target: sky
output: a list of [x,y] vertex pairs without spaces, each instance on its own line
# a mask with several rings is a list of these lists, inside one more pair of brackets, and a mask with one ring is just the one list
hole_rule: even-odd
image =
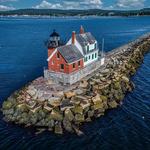
[[0,0],[0,11],[12,10],[17,9],[29,8],[42,9],[108,9],[129,10],[145,8],[146,6],[146,8],[150,7],[150,0]]

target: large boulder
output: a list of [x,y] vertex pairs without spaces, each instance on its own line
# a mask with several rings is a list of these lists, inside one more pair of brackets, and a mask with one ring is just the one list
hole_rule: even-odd
[[91,107],[93,110],[103,109],[104,107],[103,103],[102,102],[98,102]]
[[115,90],[119,90],[121,88],[120,83],[121,82],[116,81],[118,82],[114,82],[114,88]]
[[57,97],[52,97],[52,98],[48,100],[48,104],[49,104],[54,107],[56,107],[60,106],[61,102],[61,98]]
[[77,105],[78,106],[76,106],[71,110],[76,114],[83,114],[83,108],[81,106]]
[[84,110],[85,110],[91,105],[89,101],[87,100],[85,100],[81,102],[80,105],[83,109]]
[[45,111],[42,109],[41,108],[38,112],[40,118],[42,119],[46,117],[46,111]]
[[33,86],[31,89],[30,87],[27,91],[28,94],[33,97],[34,96],[35,96],[37,91]]
[[53,121],[50,117],[50,119],[48,119],[48,126],[49,128],[53,128],[55,125],[54,119]]
[[66,119],[64,119],[63,122],[63,126],[65,130],[69,132],[73,132],[72,126],[71,122]]
[[43,105],[39,104],[32,109],[29,110],[33,113],[37,113],[40,109],[43,109],[41,108],[42,106]]
[[67,92],[64,93],[66,98],[70,99],[71,98],[75,96],[77,94],[75,92],[71,91]]
[[82,114],[76,114],[75,117],[76,124],[77,122],[81,123],[79,122],[84,122],[85,120],[84,115]]
[[38,103],[34,100],[30,100],[29,102],[28,100],[27,106],[31,109],[33,109],[37,104]]
[[95,111],[91,110],[89,111],[88,112],[88,118],[92,118],[94,116],[94,112]]
[[109,109],[110,108],[116,108],[118,105],[116,101],[112,101],[108,102]]
[[19,121],[20,124],[28,124],[29,122],[29,118],[28,113],[25,112],[21,114],[21,117]]
[[77,126],[73,125],[73,128],[77,135],[80,136],[84,135],[84,134]]
[[74,90],[74,91],[76,95],[80,95],[84,93],[85,91],[82,89],[78,89]]
[[93,88],[94,92],[95,91],[99,90],[99,85],[94,85]]
[[108,96],[100,95],[100,99],[101,98],[103,102],[106,102],[108,98],[106,97]]
[[62,100],[60,107],[61,111],[66,111],[64,110],[69,109],[74,108],[74,107],[73,103],[69,100],[65,99],[67,100]]
[[102,103],[102,100],[99,94],[96,95],[96,96],[92,98],[92,102],[95,104],[100,103]]
[[28,106],[24,103],[22,104],[20,104],[16,106],[17,111],[22,112],[28,112],[29,111]]
[[57,134],[63,134],[63,131],[61,123],[60,122],[57,124],[55,124],[55,129],[54,130],[56,131],[53,131]]
[[3,106],[2,104],[2,109],[5,110],[11,109],[11,108],[13,105],[11,101],[4,101]]
[[62,116],[61,112],[55,110],[52,110],[51,114],[50,112],[50,118],[57,121],[62,121],[63,119],[63,114]]
[[79,105],[80,104],[80,100],[76,97],[73,97],[70,102],[75,105]]
[[87,95],[81,96],[83,95],[79,95],[75,96],[74,98],[72,98],[71,102],[75,104],[76,105],[78,105],[83,101],[89,100],[88,99]]
[[127,83],[129,83],[129,78],[125,77],[127,76],[122,76],[122,80]]
[[89,83],[85,80],[82,80],[80,83],[79,87],[83,88],[87,88]]
[[32,125],[35,125],[38,120],[38,115],[36,114],[32,114],[31,116],[30,114],[30,119],[29,120]]
[[110,69],[106,69],[101,71],[102,74],[106,74],[107,75],[110,71]]
[[46,102],[43,107],[45,111],[50,112],[52,111],[53,107],[49,104]]
[[74,119],[74,116],[71,110],[70,109],[66,109],[64,115],[65,113],[65,119],[71,121]]
[[14,113],[14,109],[12,107],[11,109],[7,109],[3,110],[3,114],[6,115],[13,115]]

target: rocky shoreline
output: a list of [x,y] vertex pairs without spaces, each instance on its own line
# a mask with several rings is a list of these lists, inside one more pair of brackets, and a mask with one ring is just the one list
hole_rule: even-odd
[[121,52],[109,52],[106,56],[107,62],[107,66],[103,69],[98,70],[89,78],[83,80],[70,87],[64,89],[63,86],[59,86],[55,85],[52,81],[48,81],[41,77],[35,80],[24,87],[22,89],[15,92],[5,101],[2,106],[2,110],[4,117],[5,121],[9,122],[13,122],[20,125],[27,127],[31,126],[32,127],[43,128],[50,131],[53,131],[57,134],[62,134],[66,131],[80,135],[83,133],[80,130],[80,125],[86,122],[90,122],[95,118],[101,117],[107,111],[105,110],[116,108],[121,102],[123,100],[126,93],[132,91],[134,87],[133,83],[130,81],[130,77],[135,74],[137,69],[143,61],[145,53],[150,50],[150,35],[147,35],[140,38],[134,42],[130,43],[130,47],[124,48],[121,49]]

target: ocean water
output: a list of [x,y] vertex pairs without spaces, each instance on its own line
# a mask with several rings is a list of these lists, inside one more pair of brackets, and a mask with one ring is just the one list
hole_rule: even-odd
[[[52,30],[55,29],[60,33],[62,40],[67,41],[71,35],[71,31],[79,31],[80,24],[84,26],[86,31],[90,31],[97,39],[101,48],[102,37],[105,39],[105,50],[106,52],[129,42],[135,39],[141,35],[150,31],[150,17],[130,17],[126,18],[120,17],[106,17],[94,18],[57,18],[53,19],[13,18],[0,18],[0,104],[13,92],[37,77],[43,75],[43,68],[47,66],[46,57],[47,59],[47,50],[44,44]],[[34,149],[38,150],[42,149],[47,150],[47,149],[54,150],[52,149],[61,150],[96,150],[100,149],[105,150],[150,150],[150,53],[146,54],[146,55],[143,63],[135,75],[132,79],[136,86],[133,92],[127,94],[122,104],[119,108],[106,112],[105,116],[95,120],[82,126],[82,130],[86,135],[79,137],[75,135],[67,134],[61,136],[55,135],[50,132],[45,132],[39,135],[35,135],[34,129],[24,128],[20,126],[4,122],[2,119],[2,115],[0,112],[0,149],[13,150],[30,150]]]

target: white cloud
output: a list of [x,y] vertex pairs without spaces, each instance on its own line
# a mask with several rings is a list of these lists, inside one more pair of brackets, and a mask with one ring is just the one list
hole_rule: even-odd
[[75,9],[90,9],[94,8],[92,9],[97,8],[102,8],[103,3],[102,2],[101,0],[81,0],[77,2],[75,1],[70,2],[68,1],[64,1],[64,4],[66,4],[68,9],[70,9],[72,7]]
[[55,3],[49,2],[45,0],[43,0],[41,3],[33,7],[33,8],[40,9],[88,9],[101,8],[103,4],[101,0],[79,0],[78,2],[76,1],[72,1],[66,0],[59,3],[57,2]]
[[85,9],[91,9],[98,8],[96,9],[101,8],[102,8],[103,3],[102,2],[101,0],[82,0],[80,3],[81,9],[83,7]]
[[92,5],[90,4],[95,5],[102,5],[102,1],[100,0],[86,0],[82,1],[79,3],[83,4]]
[[38,5],[37,5],[34,7],[32,8],[41,9],[61,9],[62,7],[62,5],[58,3],[53,4],[49,2],[48,2],[45,0],[44,0]]
[[118,0],[116,6],[116,7],[124,9],[131,9],[129,8],[134,9],[143,8],[144,6],[144,4],[145,0]]
[[115,9],[125,9],[123,10],[130,9],[139,9],[144,7],[144,2],[147,0],[116,0],[116,3],[112,4],[109,6],[105,7],[104,2],[104,0],[62,0],[64,1],[58,0],[53,0],[53,2],[49,0],[43,0],[41,3],[33,7],[33,8],[42,9],[73,9],[110,9],[108,10]]
[[14,10],[16,8],[7,6],[3,5],[0,5],[0,11],[1,11]]

